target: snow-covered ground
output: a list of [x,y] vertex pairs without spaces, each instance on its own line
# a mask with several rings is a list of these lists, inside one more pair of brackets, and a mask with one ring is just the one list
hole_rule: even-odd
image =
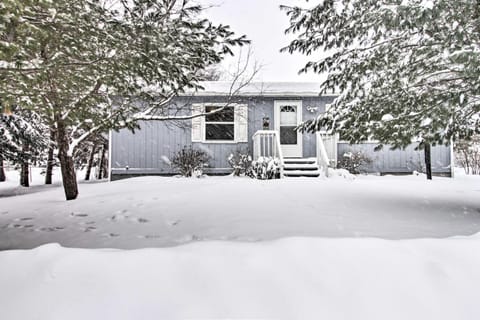
[[477,292],[480,285],[480,238],[476,236],[468,238],[410,240],[293,238],[259,243],[202,242],[171,248],[133,250],[129,251],[117,250],[67,249],[54,244],[46,245],[33,250],[0,252],[0,318],[10,320],[41,319],[49,320],[158,319],[258,319],[339,320],[350,319],[373,320],[427,320],[475,320],[480,319],[480,305]]
[[[437,178],[427,182],[423,176],[359,176],[355,181],[338,177],[333,179],[295,178],[267,181],[228,177],[210,177],[199,179],[156,177],[144,177],[112,182],[80,184],[80,199],[66,202],[60,186],[45,188],[38,186],[34,193],[15,196],[0,197],[0,249],[32,248],[47,243],[56,242],[68,247],[103,248],[137,248],[173,246],[194,241],[221,240],[254,242],[289,237],[377,237],[391,239],[430,237],[439,238],[460,235],[470,235],[480,231],[479,177]],[[1,187],[0,194],[21,193],[18,188]]]
[[[476,293],[480,283],[480,233],[479,178],[462,176],[455,179],[439,178],[427,182],[423,176],[392,177],[360,176],[354,180],[339,177],[330,179],[295,178],[272,181],[259,181],[246,178],[216,177],[197,179],[146,177],[113,182],[81,183],[79,200],[65,202],[60,185],[27,189],[16,187],[16,173],[9,172],[10,183],[0,184],[0,245],[2,249],[32,248],[45,243],[50,243],[31,250],[9,250],[0,252],[0,319],[18,320],[29,319],[61,320],[92,319],[327,319],[404,320],[447,319],[480,320],[480,307]],[[65,248],[65,246],[96,248],[122,248],[167,247],[134,250]],[[34,184],[41,184],[41,179],[34,180]],[[405,240],[385,240],[389,239],[414,238]]]

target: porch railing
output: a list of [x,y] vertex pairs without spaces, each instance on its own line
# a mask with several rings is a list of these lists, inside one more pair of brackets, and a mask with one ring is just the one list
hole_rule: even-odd
[[335,168],[337,164],[337,149],[338,135],[334,134],[335,135],[326,134],[325,132],[317,131],[316,134],[317,148],[316,152],[317,156],[317,162],[318,164],[324,172],[325,176],[329,177],[328,176],[328,168],[331,167]]
[[261,157],[270,157],[279,159],[280,163],[280,177],[283,178],[284,160],[280,144],[280,139],[278,131],[270,130],[258,130],[253,136],[253,159],[257,160]]

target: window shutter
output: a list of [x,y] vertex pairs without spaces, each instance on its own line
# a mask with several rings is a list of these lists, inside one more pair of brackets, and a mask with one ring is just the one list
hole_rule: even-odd
[[[192,130],[191,128],[192,136],[192,142],[201,142],[203,141],[204,133],[203,135],[204,127],[204,116],[199,116],[201,117],[196,117],[192,118]],[[202,104],[193,104],[192,107],[192,114],[195,115],[199,114],[204,113],[204,105]]]
[[246,105],[236,105],[235,108],[235,138],[236,142],[248,142],[248,106]]

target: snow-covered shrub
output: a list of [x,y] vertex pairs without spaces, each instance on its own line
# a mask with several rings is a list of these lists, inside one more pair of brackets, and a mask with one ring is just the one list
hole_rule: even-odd
[[191,147],[184,147],[183,149],[176,153],[171,162],[172,166],[173,167],[179,170],[179,172],[182,176],[189,177],[199,177],[203,175],[203,169],[208,166],[208,162],[210,158],[204,151],[194,149]]
[[266,157],[261,157],[257,160],[252,162],[252,177],[258,179],[266,180],[267,179],[275,179],[280,178],[280,162],[278,158]]
[[466,174],[480,175],[480,136],[473,136],[470,141],[465,140],[461,140],[456,143],[454,147],[455,155],[455,159],[464,169]]
[[229,164],[233,169],[233,173],[231,173],[235,176],[251,176],[252,174],[252,159],[248,152],[249,151],[245,152],[241,150],[237,150],[235,153],[231,153],[228,157],[227,160]]
[[343,154],[342,158],[338,161],[337,168],[341,169],[345,169],[349,172],[353,174],[358,174],[366,171],[365,170],[364,167],[372,163],[372,159],[362,152],[358,151],[356,152],[347,152]]

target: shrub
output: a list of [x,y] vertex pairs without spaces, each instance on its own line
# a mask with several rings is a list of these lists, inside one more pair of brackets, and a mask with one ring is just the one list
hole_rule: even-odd
[[358,151],[359,152],[348,152],[344,153],[342,159],[341,158],[336,167],[340,169],[347,169],[350,173],[354,174],[358,174],[365,171],[363,167],[372,163],[372,159],[370,158],[362,152]]
[[176,153],[171,162],[172,166],[177,169],[182,176],[189,177],[199,177],[203,175],[203,169],[208,166],[208,162],[210,158],[205,151],[197,150],[190,147],[184,147],[183,149]]
[[244,175],[251,176],[252,174],[252,159],[248,152],[249,151],[245,152],[241,150],[237,150],[236,152],[229,155],[228,159],[227,159],[229,164],[233,169],[233,175],[236,176],[246,176]]
[[252,177],[255,178],[264,180],[269,179],[275,179],[280,178],[280,162],[278,158],[266,157],[261,157],[256,161],[252,161]]

